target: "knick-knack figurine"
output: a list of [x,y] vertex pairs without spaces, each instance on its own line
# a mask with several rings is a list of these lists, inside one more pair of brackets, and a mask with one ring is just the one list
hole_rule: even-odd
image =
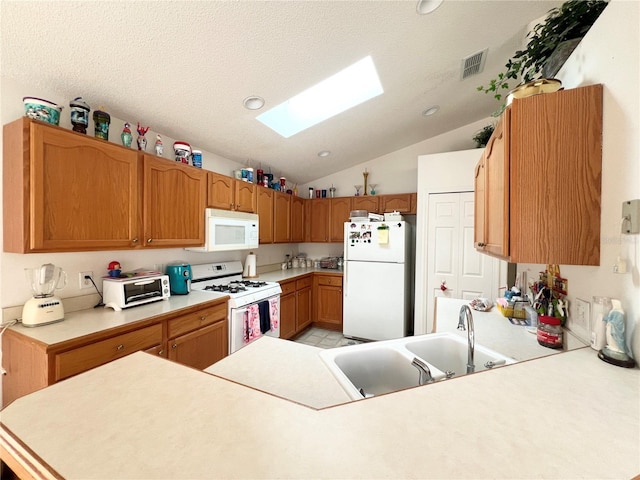
[[132,134],[130,128],[130,124],[126,121],[124,124],[123,130],[121,134],[121,140],[123,145],[128,148],[131,146],[132,140]]
[[81,133],[86,134],[86,129],[88,125],[90,108],[88,104],[81,97],[77,97],[70,102],[70,108],[71,122],[73,126],[73,131]]
[[163,144],[162,140],[161,135],[157,134],[156,138],[155,147],[156,155],[162,157],[163,153]]
[[145,136],[150,127],[141,127],[138,121],[137,126],[137,130],[138,136],[137,140],[138,150],[143,151],[145,151],[147,142]]
[[108,141],[110,120],[110,114],[102,110],[104,107],[100,106],[98,110],[94,111],[93,117],[94,121],[95,131],[95,137]]

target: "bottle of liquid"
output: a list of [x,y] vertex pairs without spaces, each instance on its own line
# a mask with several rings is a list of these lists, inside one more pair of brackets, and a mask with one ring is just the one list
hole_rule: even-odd
[[606,344],[606,338],[605,334],[606,330],[606,324],[604,320],[612,308],[611,299],[607,297],[599,296],[594,296],[592,306],[591,333],[590,347],[598,351],[604,348]]

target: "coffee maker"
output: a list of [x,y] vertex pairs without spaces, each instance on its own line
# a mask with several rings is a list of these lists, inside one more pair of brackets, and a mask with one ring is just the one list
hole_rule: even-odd
[[54,291],[65,287],[67,283],[67,275],[61,268],[51,264],[45,264],[40,267],[35,268],[25,269],[25,274],[32,290],[33,298],[27,301],[23,307],[22,314],[22,324],[26,327],[34,327],[58,322],[64,320],[64,310],[62,302],[60,298],[54,296]]

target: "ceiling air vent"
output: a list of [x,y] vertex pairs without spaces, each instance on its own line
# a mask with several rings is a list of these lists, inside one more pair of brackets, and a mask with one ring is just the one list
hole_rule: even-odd
[[485,63],[487,53],[488,49],[485,49],[479,52],[473,54],[462,59],[461,66],[461,81],[468,77],[479,73],[483,70]]

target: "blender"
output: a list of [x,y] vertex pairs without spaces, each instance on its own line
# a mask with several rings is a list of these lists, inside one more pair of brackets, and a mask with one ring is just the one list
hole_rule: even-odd
[[64,310],[62,302],[58,297],[54,296],[54,291],[65,287],[67,283],[67,275],[62,269],[51,264],[45,264],[40,267],[25,269],[25,273],[32,290],[33,297],[25,303],[22,313],[22,324],[26,327],[32,327],[55,323],[64,319]]

